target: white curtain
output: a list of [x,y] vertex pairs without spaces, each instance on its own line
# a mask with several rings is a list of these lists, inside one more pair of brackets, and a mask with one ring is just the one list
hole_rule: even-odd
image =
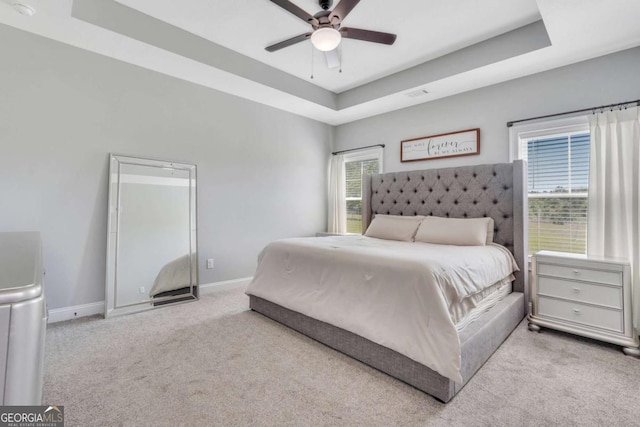
[[626,110],[606,112],[592,115],[590,119],[591,142],[589,195],[588,206],[588,254],[625,258],[630,260],[632,267],[632,279],[634,290],[634,326],[638,326],[640,307],[640,227],[638,214],[640,210],[640,108],[634,107]]
[[345,176],[344,157],[342,154],[332,155],[330,167],[328,214],[328,220],[327,231],[331,233],[346,233],[346,227],[347,223],[346,218],[345,187]]

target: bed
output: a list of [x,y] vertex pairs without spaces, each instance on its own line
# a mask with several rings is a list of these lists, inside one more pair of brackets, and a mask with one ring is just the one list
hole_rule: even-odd
[[[498,280],[505,272],[491,276],[492,268],[482,267],[493,260],[489,258],[464,270],[465,261],[449,269],[459,277],[469,276],[465,286],[444,289],[440,277],[446,269],[421,264],[424,256],[437,263],[438,254],[456,259],[467,256],[419,243],[396,244],[375,242],[366,237],[292,239],[274,243],[263,252],[259,268],[247,291],[252,309],[417,388],[444,402],[451,400],[480,368],[524,317],[527,304],[526,223],[526,169],[523,161],[509,163],[381,174],[365,177],[363,181],[363,229],[367,228],[375,215],[393,215],[407,218],[418,215],[447,218],[492,218],[494,223],[493,245],[488,246],[493,258],[507,255],[520,267],[510,275],[512,293],[502,295],[486,310],[474,312],[474,318],[462,323],[453,321],[454,316],[449,310],[447,292],[472,294],[478,277],[499,285],[504,280]],[[324,267],[315,267],[319,261],[304,263],[313,252],[315,257],[325,258]],[[296,304],[297,294],[314,295],[318,298],[307,305],[301,297]],[[363,303],[340,306],[357,294]],[[423,278],[435,271],[435,278],[431,284]],[[384,255],[380,245],[392,247],[387,252],[396,255]],[[415,244],[416,254],[402,249]],[[386,274],[388,286],[378,283]],[[267,268],[269,262],[277,263],[278,268]],[[377,299],[370,298],[370,294],[378,294]],[[284,293],[294,297],[281,298]],[[439,286],[443,296],[435,291]],[[378,282],[368,281],[373,276]]]

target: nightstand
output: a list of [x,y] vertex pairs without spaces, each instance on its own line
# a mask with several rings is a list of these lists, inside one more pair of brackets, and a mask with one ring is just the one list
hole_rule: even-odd
[[531,299],[528,318],[530,331],[540,331],[540,327],[546,327],[623,346],[624,354],[640,357],[638,335],[633,326],[632,290],[631,286],[630,265],[627,260],[548,251],[540,251],[532,256],[532,272]]

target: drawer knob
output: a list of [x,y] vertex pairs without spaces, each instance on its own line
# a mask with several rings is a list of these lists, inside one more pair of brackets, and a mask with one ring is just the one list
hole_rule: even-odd
[[574,307],[573,312],[573,313],[577,315],[581,314],[580,310],[579,309],[575,309]]
[[573,270],[573,274],[576,275],[580,275],[580,270]]
[[581,289],[577,287],[573,287],[572,290],[575,293],[580,293],[581,291]]

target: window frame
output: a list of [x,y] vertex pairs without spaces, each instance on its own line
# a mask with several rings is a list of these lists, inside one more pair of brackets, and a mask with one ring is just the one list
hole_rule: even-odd
[[582,115],[577,117],[541,121],[533,123],[523,124],[515,124],[509,128],[509,139],[510,143],[509,150],[509,154],[510,162],[521,159],[522,152],[520,143],[522,139],[529,139],[539,137],[550,137],[567,133],[590,132],[589,122],[587,116]]
[[[533,123],[519,124],[515,124],[509,128],[509,157],[511,162],[522,158],[522,140],[536,138],[548,138],[562,135],[584,133],[590,133],[590,128],[588,116],[584,115],[579,115],[572,117],[558,119],[540,120]],[[548,194],[544,196],[540,195],[533,196],[528,194],[528,187],[527,190],[527,198],[556,197],[583,197],[588,198],[588,192],[585,194],[560,194],[556,195]],[[531,260],[531,255],[529,255],[529,263]],[[526,213],[528,218],[529,212]]]
[[[382,147],[377,147],[368,149],[360,150],[343,154],[342,164],[344,180],[343,184],[346,188],[347,179],[345,169],[346,171],[346,163],[371,160],[377,160],[379,167],[379,173],[384,173],[384,152]],[[363,197],[362,192],[360,198],[347,197],[346,190],[343,202],[345,206],[348,201],[360,200],[361,201]],[[357,233],[347,233],[350,234],[359,234]],[[365,232],[361,229],[361,233]]]

